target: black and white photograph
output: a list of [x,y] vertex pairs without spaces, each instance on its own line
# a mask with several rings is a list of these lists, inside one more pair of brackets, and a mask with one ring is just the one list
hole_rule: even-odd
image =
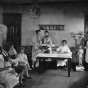
[[0,88],[88,88],[88,0],[0,0]]

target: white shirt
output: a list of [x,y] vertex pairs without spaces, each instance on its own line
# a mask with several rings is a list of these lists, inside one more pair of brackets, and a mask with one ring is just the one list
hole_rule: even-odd
[[19,61],[19,62],[23,61],[24,62],[27,64],[28,63],[28,59],[26,54],[22,53],[24,54],[20,54],[18,55]]
[[68,46],[66,45],[64,46],[60,46],[59,49],[58,47],[56,51],[62,53],[66,53],[64,52],[70,53],[71,52]]
[[40,36],[37,36],[35,35],[32,40],[33,44],[33,45],[36,49],[40,44],[40,39],[41,41]]

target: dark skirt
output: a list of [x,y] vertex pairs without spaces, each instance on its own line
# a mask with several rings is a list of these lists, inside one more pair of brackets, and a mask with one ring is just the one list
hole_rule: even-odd
[[88,63],[86,62],[84,62],[84,67],[87,72],[88,70]]
[[16,73],[21,74],[21,73],[24,69],[24,67],[19,65],[17,66],[13,66],[14,70],[15,68]]

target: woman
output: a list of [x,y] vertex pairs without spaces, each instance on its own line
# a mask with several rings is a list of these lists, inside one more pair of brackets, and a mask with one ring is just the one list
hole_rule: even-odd
[[45,46],[51,47],[53,44],[52,45],[52,40],[50,36],[49,37],[49,33],[46,29],[44,32],[45,35],[42,40],[42,45]]
[[41,45],[40,32],[40,30],[36,30],[35,33],[35,35],[32,40],[33,45],[32,52],[32,59],[33,63],[32,64],[32,68],[39,66],[38,65],[38,61],[36,59],[36,54],[37,54],[42,51],[40,49]]
[[17,57],[17,53],[13,45],[11,45],[11,47],[9,51],[9,54],[11,59],[15,59]]
[[[69,48],[66,44],[67,44],[67,41],[66,40],[62,40],[62,46],[59,47],[59,49],[58,47],[56,51],[59,53],[66,54],[72,54]],[[67,59],[63,60],[65,61],[60,60],[62,61],[58,60],[57,63],[57,67],[60,66],[65,66],[66,65]]]
[[26,79],[23,79],[23,75],[25,74],[25,70],[24,66],[22,66],[18,64],[19,60],[18,56],[16,59],[12,60],[11,59],[12,65],[12,66],[15,70],[16,72],[19,76],[19,82],[18,86],[20,86],[24,87],[25,86],[22,81]]
[[7,42],[3,42],[2,46],[3,50],[2,49],[2,54],[4,58],[5,63],[4,61],[5,65],[5,67],[10,67],[11,68],[12,67],[16,73],[18,77],[19,76],[20,77],[19,80],[19,86],[24,86],[24,83],[23,85],[22,80],[24,72],[24,67],[20,66],[18,66],[18,61],[17,63],[18,60],[17,59],[13,61],[14,60],[10,59],[10,57],[9,52],[11,48],[9,44]]
[[1,53],[1,47],[0,49],[0,83],[4,83],[6,88],[12,88],[18,84],[19,82],[19,76],[18,78],[15,72],[14,69],[10,68],[12,67],[6,66],[5,67],[5,63],[3,55]]

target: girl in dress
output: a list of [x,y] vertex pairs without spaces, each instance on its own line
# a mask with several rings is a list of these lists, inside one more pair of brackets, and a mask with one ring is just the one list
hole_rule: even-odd
[[19,61],[18,62],[20,63],[17,63],[25,68],[26,78],[31,79],[31,77],[29,75],[28,70],[30,69],[31,70],[30,66],[28,62],[28,59],[26,54],[24,54],[24,49],[25,48],[21,47],[18,55]]

